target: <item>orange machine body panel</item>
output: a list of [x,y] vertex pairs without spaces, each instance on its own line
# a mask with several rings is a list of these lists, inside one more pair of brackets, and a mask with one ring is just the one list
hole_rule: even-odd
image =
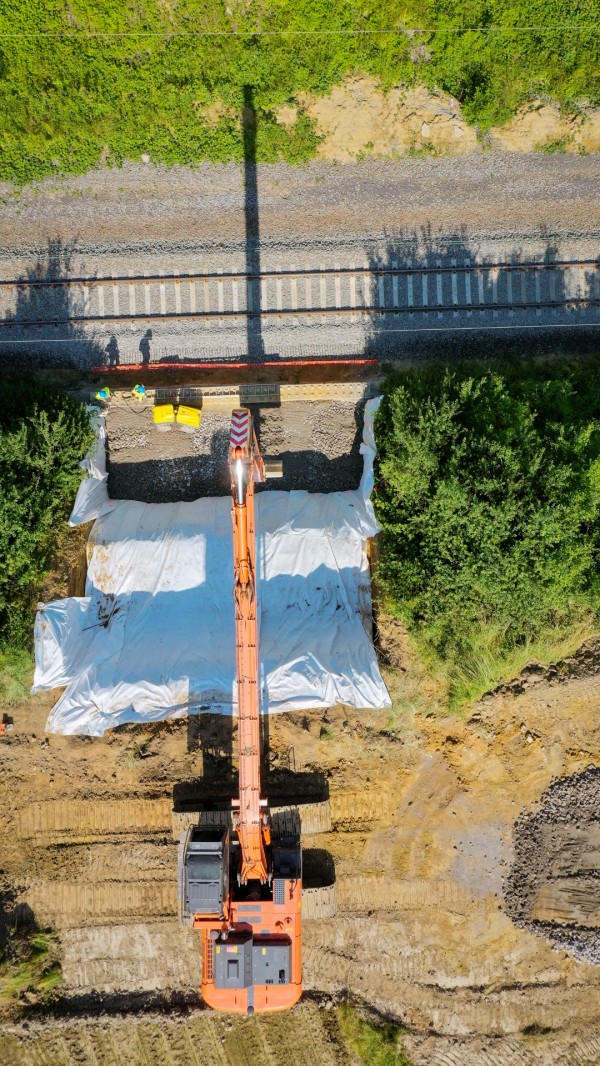
[[[300,998],[302,991],[301,964],[301,881],[285,881],[285,903],[275,904],[272,899],[255,902],[230,900],[229,919],[224,922],[197,915],[193,927],[202,931],[202,979],[201,994],[208,1006],[220,1011],[241,1013],[274,1011],[288,1009]],[[291,963],[285,984],[279,984],[277,967],[269,979],[272,983],[258,983],[234,989],[216,987],[217,965],[241,959],[243,940],[249,936],[251,940],[252,952],[259,961],[267,958],[267,949],[274,945],[287,947]],[[227,940],[218,942],[211,938],[211,932],[221,933],[225,927],[228,931]]]

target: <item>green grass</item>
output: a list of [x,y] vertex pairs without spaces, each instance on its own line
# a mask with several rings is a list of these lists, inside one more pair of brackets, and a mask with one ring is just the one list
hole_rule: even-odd
[[[389,381],[376,423],[378,450],[374,503],[382,529],[377,575],[382,606],[404,623],[422,660],[454,710],[518,673],[530,659],[546,662],[565,656],[599,628],[600,596],[597,562],[600,551],[600,358],[579,361],[472,363],[405,372]],[[423,682],[417,678],[416,688],[422,702]]]
[[563,153],[567,150],[572,139],[568,137],[563,137],[563,138],[537,146],[535,150],[542,153],[553,155],[551,154]]
[[26,649],[15,647],[0,646],[0,708],[11,708],[28,699],[33,678],[33,665],[31,652]]
[[28,935],[17,935],[11,940],[9,954],[0,964],[0,1002],[6,1006],[17,1005],[23,994],[27,992],[29,1002],[44,1003],[62,983],[62,972],[58,956],[58,942],[55,936],[39,932]]
[[506,633],[492,625],[483,627],[473,636],[468,654],[463,661],[450,659],[447,665],[447,686],[451,696],[450,705],[452,710],[458,710],[496,687],[500,682],[507,682],[518,676],[527,663],[534,661],[543,664],[555,662],[574,653],[585,640],[598,632],[597,615],[590,612],[587,620],[574,621],[573,626],[555,629],[551,626],[545,627],[536,640],[524,639],[522,644],[514,646],[511,640],[506,641]]
[[[535,1037],[541,1036],[545,1036],[553,1030],[548,1027],[535,1022],[522,1029],[523,1035]],[[581,1065],[585,1066],[585,1063]]]
[[[314,156],[318,141],[313,125],[301,108],[298,122],[288,129],[275,121],[280,106],[297,103],[302,94],[323,94],[350,73],[363,71],[380,79],[383,87],[421,84],[446,91],[458,99],[468,120],[483,130],[510,117],[519,105],[537,95],[550,96],[572,109],[582,100],[600,101],[598,0],[474,0],[458,5],[447,0],[393,0],[387,6],[364,0],[230,0],[229,4],[195,0],[182,0],[177,4],[146,0],[127,6],[111,0],[17,0],[0,4],[0,87],[0,178],[20,183],[62,173],[82,173],[102,163],[115,165],[148,152],[154,162],[168,165],[243,159],[244,148],[240,120],[245,86],[252,85],[258,118],[256,150],[258,161],[301,163]],[[112,34],[116,36],[84,37],[85,33]],[[215,35],[194,36],[201,30]]]
[[400,1044],[403,1028],[386,1023],[376,1024],[366,1020],[354,1007],[344,1005],[337,1008],[339,1024],[350,1051],[355,1055],[358,1062],[367,1066],[410,1066],[409,1060],[404,1053]]

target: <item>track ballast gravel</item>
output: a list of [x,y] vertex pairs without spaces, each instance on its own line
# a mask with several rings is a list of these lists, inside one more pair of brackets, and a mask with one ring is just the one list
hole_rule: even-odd
[[[600,819],[600,767],[591,766],[582,773],[553,781],[541,798],[538,809],[522,813],[515,824],[514,831],[515,858],[505,886],[505,899],[508,912],[518,926],[548,938],[555,947],[569,951],[579,959],[600,965],[600,930],[595,913],[590,922],[591,928],[586,927],[584,922],[567,921],[563,924],[537,920],[532,916],[540,890],[553,878],[555,869],[567,874],[573,896],[584,895],[592,886],[592,908],[600,895],[600,870],[585,862],[585,872],[578,870],[570,854],[566,853],[565,843],[570,829],[577,838],[598,826]],[[589,856],[591,848],[582,846]],[[561,862],[561,851],[565,854]]]
[[[600,230],[600,172],[596,157],[534,154],[527,157],[494,151],[463,158],[376,160],[344,165],[321,162],[295,168],[282,164],[258,166],[256,178],[259,235],[247,242],[243,169],[233,164],[170,168],[128,163],[121,170],[97,170],[80,177],[48,180],[18,192],[5,187],[0,230],[0,277],[77,276],[245,270],[249,261],[262,270],[367,264],[463,262],[596,257]],[[551,330],[551,346],[570,342],[598,322],[592,310],[578,309],[566,316],[554,310],[515,314],[449,312],[441,315],[358,318],[262,319],[262,340],[251,345],[243,320],[152,320],[151,361],[259,359],[261,350],[272,358],[316,357],[369,352],[381,358],[408,358],[439,354],[449,335],[459,348],[475,336],[479,345],[518,334],[521,348],[527,349],[542,327]],[[32,298],[30,290],[8,291],[0,301],[1,315],[59,320],[57,325],[5,328],[0,339],[0,360],[10,366],[71,366],[83,370],[108,363],[109,346],[118,348],[121,363],[138,362],[148,321],[103,323],[85,327],[69,319],[82,308],[68,305],[65,291],[45,289]],[[106,286],[107,314],[114,297]]]
[[[527,155],[495,151],[460,158],[373,160],[344,165],[316,161],[304,167],[262,164],[256,167],[261,243],[330,249],[367,238],[444,233],[457,236],[577,234],[600,228],[600,175],[598,157],[535,153]],[[0,186],[4,202],[0,226],[0,251],[47,251],[48,245],[67,244],[74,249],[123,253],[152,245],[157,252],[211,245],[216,249],[244,247],[244,171],[238,164],[204,164],[195,168],[126,163],[122,168],[93,170],[79,177],[47,179],[20,190]]]

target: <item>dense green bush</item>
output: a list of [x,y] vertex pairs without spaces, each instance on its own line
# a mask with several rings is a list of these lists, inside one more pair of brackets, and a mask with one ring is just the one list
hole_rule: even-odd
[[419,39],[425,41],[431,54],[430,61],[421,66],[419,77],[432,87],[440,87],[460,100],[466,118],[483,129],[506,120],[520,104],[535,95],[543,98],[550,95],[560,103],[576,110],[579,102],[586,100],[598,102],[600,98],[600,68],[597,61],[600,43],[598,0],[573,0],[569,3],[558,0],[467,0],[459,4],[446,0],[420,0],[413,5],[414,23],[427,31]]
[[568,363],[514,363],[485,368],[465,365],[408,371],[390,382],[376,422],[378,450],[375,504],[383,528],[379,576],[393,609],[429,650],[447,661],[453,699],[477,694],[501,677],[507,666],[544,648],[553,649],[594,617],[600,605],[598,558],[600,541],[600,360]]
[[[182,0],[176,5],[150,0],[127,6],[111,0],[16,0],[0,0],[0,171],[0,178],[23,182],[57,172],[83,173],[102,159],[114,163],[149,152],[154,161],[167,164],[242,159],[243,141],[240,123],[244,85],[253,85],[258,122],[257,156],[266,163],[280,157],[295,164],[313,155],[318,140],[306,115],[289,130],[275,122],[274,111],[303,92],[322,93],[350,72],[362,70],[380,78],[385,86],[423,82],[456,95],[470,120],[485,126],[509,115],[520,102],[535,93],[551,94],[564,103],[600,99],[598,0],[469,0],[459,5],[443,0],[395,0],[387,6],[364,0],[270,0],[216,4],[207,0]],[[217,104],[222,108],[213,125],[202,116],[205,108]],[[114,34],[97,37],[76,36],[85,33]],[[351,30],[392,32],[347,33]],[[201,36],[203,30],[222,35]]]
[[0,561],[0,665],[7,663],[7,648],[26,647],[31,641],[36,592],[44,578],[60,525],[64,519],[83,474],[78,465],[93,439],[87,414],[83,407],[59,391],[42,386],[27,378],[0,377]]

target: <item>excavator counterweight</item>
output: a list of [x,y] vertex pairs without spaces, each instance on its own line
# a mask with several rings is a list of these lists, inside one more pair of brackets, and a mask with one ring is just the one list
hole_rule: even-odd
[[208,825],[209,814],[187,830],[180,843],[179,884],[181,918],[202,933],[202,996],[209,1006],[224,1011],[249,1013],[289,1009],[301,996],[301,910],[302,880],[300,836],[290,825],[273,828],[267,800],[261,797],[260,760],[260,707],[254,485],[270,474],[260,454],[249,409],[235,409],[232,414],[229,445],[232,503],[234,609],[235,613],[239,791],[229,815]]

